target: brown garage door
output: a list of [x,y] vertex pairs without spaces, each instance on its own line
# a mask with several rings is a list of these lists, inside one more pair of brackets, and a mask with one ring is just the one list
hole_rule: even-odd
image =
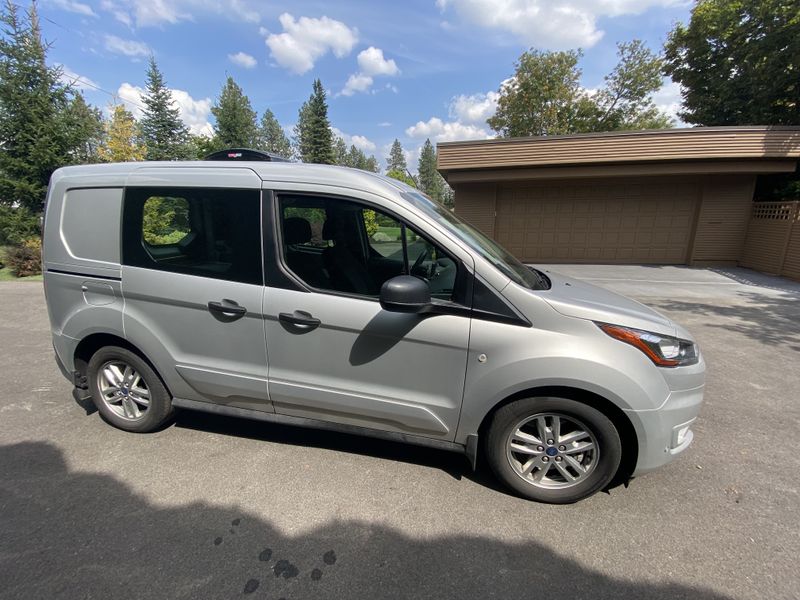
[[695,204],[699,193],[697,184],[653,181],[611,183],[607,180],[591,182],[550,182],[546,184],[516,184],[498,189],[495,234],[500,243],[522,260],[532,262],[579,262],[669,264],[684,264],[687,260],[688,248],[695,216]]

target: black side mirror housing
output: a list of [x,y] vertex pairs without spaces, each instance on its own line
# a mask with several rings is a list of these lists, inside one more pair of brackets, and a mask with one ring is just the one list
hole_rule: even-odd
[[429,312],[431,308],[431,299],[430,288],[426,282],[416,277],[407,275],[400,275],[388,280],[382,285],[380,293],[380,303],[382,308],[387,311],[405,313],[415,313],[419,314]]

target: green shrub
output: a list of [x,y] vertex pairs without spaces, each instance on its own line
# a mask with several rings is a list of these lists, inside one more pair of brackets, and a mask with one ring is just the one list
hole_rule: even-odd
[[40,216],[31,212],[27,209],[23,207],[14,207],[7,205],[0,204],[0,245],[5,245],[7,244],[17,246],[22,244],[25,240],[39,235],[39,226]]
[[21,245],[14,247],[7,251],[6,260],[7,264],[16,277],[23,277],[41,274],[41,240],[37,237],[32,237],[23,241]]

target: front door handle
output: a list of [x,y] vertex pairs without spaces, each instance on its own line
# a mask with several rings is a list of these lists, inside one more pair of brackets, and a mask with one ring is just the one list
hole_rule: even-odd
[[313,330],[321,324],[320,320],[314,317],[309,313],[304,311],[296,310],[292,313],[279,312],[279,320],[284,323],[288,323],[301,329],[307,331]]
[[244,316],[247,311],[246,307],[240,305],[232,300],[224,299],[220,302],[214,301],[209,301],[207,305],[209,311],[227,319],[228,320],[235,320]]

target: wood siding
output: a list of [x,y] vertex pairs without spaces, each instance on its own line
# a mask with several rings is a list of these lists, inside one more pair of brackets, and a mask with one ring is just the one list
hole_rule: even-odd
[[636,162],[662,162],[686,160],[792,158],[800,157],[800,128],[739,127],[725,128],[708,127],[657,131],[518,138],[482,141],[438,143],[438,167],[446,176],[447,172],[468,169],[482,169],[555,165],[579,165]]
[[786,256],[784,260],[783,268],[781,274],[784,276],[800,281],[800,209],[797,209],[795,219],[787,248]]
[[694,238],[691,263],[726,263],[735,266],[741,257],[752,208],[755,176],[746,175],[737,177],[709,177],[704,180],[702,188],[702,198]]
[[765,202],[753,204],[741,265],[743,266],[774,275],[783,275],[800,280],[800,202]]

